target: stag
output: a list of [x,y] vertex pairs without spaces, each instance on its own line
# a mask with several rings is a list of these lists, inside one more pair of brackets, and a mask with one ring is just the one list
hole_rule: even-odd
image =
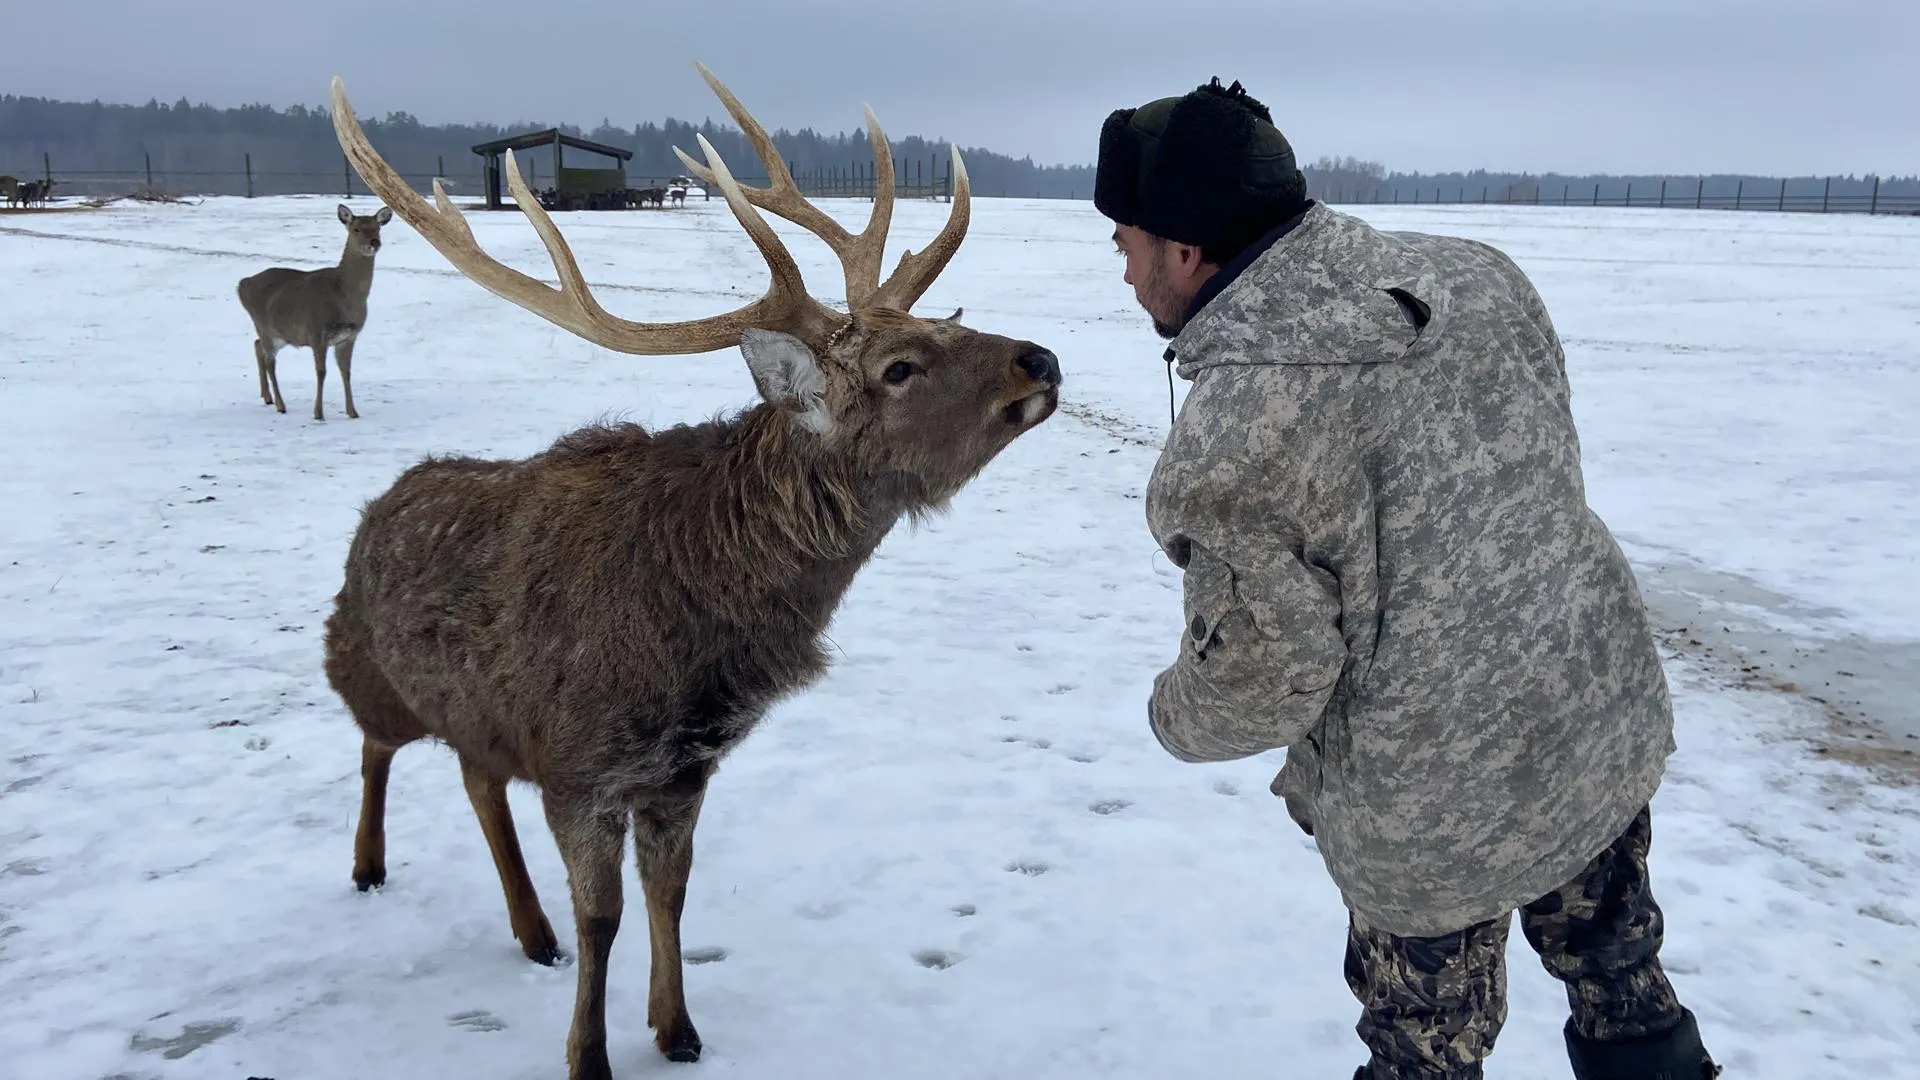
[[[855,236],[802,197],[766,132],[707,68],[695,65],[752,142],[773,180],[767,188],[743,188],[702,135],[703,166],[675,152],[718,189],[770,268],[766,295],[729,313],[678,323],[636,323],[609,314],[594,298],[568,245],[509,160],[505,172],[517,203],[546,245],[561,284],[555,289],[488,256],[436,181],[434,209],[371,149],[336,77],[332,110],[339,141],[367,185],[461,272],[497,295],[607,350],[634,355],[693,354],[738,347],[761,400],[730,417],[651,431],[630,423],[584,427],[522,461],[435,458],[413,465],[365,508],[325,630],[325,673],[362,733],[363,790],[352,877],[362,891],[385,882],[383,819],[390,764],[398,748],[427,737],[451,747],[502,882],[509,924],[527,958],[551,965],[559,944],[528,876],[505,792],[511,780],[534,784],[569,878],[577,955],[577,994],[565,1052],[572,1080],[610,1077],[604,1008],[609,956],[623,913],[621,860],[631,825],[652,953],[647,1018],[658,1052],[670,1061],[698,1061],[703,1045],[684,1001],[680,928],[698,816],[716,767],[775,703],[819,680],[829,666],[822,635],[852,580],[899,519],[937,512],[1007,446],[1055,412],[1061,378],[1055,355],[1036,344],[909,313],[959,247],[969,223],[969,186],[958,154],[950,219],[928,247],[879,280],[892,209],[889,146],[870,107],[866,119],[881,182],[866,229]],[[764,208],[825,240],[844,270],[846,314],[810,296],[795,260],[759,211]]]

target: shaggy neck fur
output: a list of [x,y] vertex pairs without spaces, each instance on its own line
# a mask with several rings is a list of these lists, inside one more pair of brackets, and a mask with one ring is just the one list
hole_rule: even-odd
[[914,480],[873,469],[823,448],[786,413],[761,404],[734,418],[649,433],[636,425],[587,428],[565,437],[551,452],[554,457],[583,461],[604,456],[608,465],[630,476],[614,498],[644,490],[647,498],[622,503],[614,515],[636,560],[666,564],[672,579],[699,584],[698,604],[724,620],[749,626],[776,608],[787,607],[822,626],[854,576],[902,515],[927,508]]

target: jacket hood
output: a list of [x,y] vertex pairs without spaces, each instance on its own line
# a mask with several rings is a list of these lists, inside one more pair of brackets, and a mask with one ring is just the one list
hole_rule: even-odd
[[1359,219],[1317,203],[1292,231],[1279,240],[1194,318],[1170,344],[1181,376],[1188,379],[1209,368],[1226,365],[1375,363],[1397,361],[1416,345],[1432,342],[1444,332],[1451,301],[1431,257],[1392,233],[1379,232]]

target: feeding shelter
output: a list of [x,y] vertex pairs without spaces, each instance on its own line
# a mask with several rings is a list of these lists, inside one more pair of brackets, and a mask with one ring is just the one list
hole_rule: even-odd
[[[472,151],[484,159],[485,207],[490,210],[502,210],[502,172],[506,150],[523,151],[549,146],[553,148],[555,169],[551,209],[581,209],[624,208],[627,183],[624,164],[634,156],[631,151],[565,134],[554,128],[522,134],[473,146]],[[569,147],[613,160],[612,168],[570,168],[565,164],[564,149]]]

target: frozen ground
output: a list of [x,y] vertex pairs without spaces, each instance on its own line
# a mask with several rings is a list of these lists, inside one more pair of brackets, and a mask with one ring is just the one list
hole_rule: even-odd
[[[240,200],[0,219],[0,507],[0,1059],[18,1080],[452,1075],[505,1080],[559,1075],[574,973],[528,965],[510,937],[494,871],[448,755],[421,745],[397,759],[389,821],[389,886],[364,897],[349,882],[359,742],[319,671],[319,631],[359,505],[427,452],[526,455],[575,425],[613,414],[662,425],[747,403],[752,386],[736,356],[631,359],[599,352],[460,279],[402,223],[389,227],[355,373],[361,420],[345,421],[331,372],[325,424],[311,422],[311,364],[283,353],[286,417],[260,404],[235,279],[273,261],[318,265],[340,249],[332,198]],[[616,1075],[987,1078],[1347,1077],[1358,1054],[1340,968],[1342,911],[1313,851],[1266,789],[1280,756],[1198,768],[1167,759],[1144,728],[1141,702],[1179,633],[1177,580],[1144,531],[1139,497],[1168,413],[1166,375],[1097,219],[1086,205],[980,201],[970,242],[922,307],[1053,345],[1068,371],[1069,409],[1016,444],[933,527],[891,536],[833,626],[840,665],[822,686],[784,707],[722,768],[704,816],[686,917],[689,999],[709,1055],[692,1068],[657,1061],[645,1025],[646,944],[636,902],[615,951],[609,1013]],[[1394,226],[1455,231],[1499,243],[1537,277],[1567,341],[1593,502],[1631,548],[1671,640],[1681,746],[1656,805],[1654,872],[1669,918],[1668,964],[1732,1079],[1905,1075],[1920,1050],[1920,794],[1808,746],[1829,721],[1806,695],[1761,688],[1802,668],[1881,679],[1855,703],[1897,759],[1919,640],[1920,224],[1909,220],[1522,208],[1401,207],[1365,211]],[[692,318],[759,291],[762,266],[717,201],[668,212],[579,216],[563,224],[608,307],[641,318]],[[1515,934],[1510,1019],[1488,1075],[1498,1080],[1562,1080],[1561,998]],[[572,940],[563,873],[530,791],[513,795],[534,878],[563,941]],[[483,243],[530,272],[547,273],[536,238],[518,215],[472,215]],[[925,242],[944,207],[902,206],[893,247]],[[835,285],[823,248],[796,246],[812,282]],[[1740,670],[1739,645],[1771,649],[1764,679]]]

